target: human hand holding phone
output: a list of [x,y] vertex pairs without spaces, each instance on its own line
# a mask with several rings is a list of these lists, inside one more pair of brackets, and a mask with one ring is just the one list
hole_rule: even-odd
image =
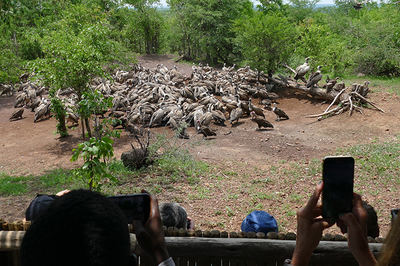
[[352,212],[343,214],[340,215],[337,224],[340,228],[343,233],[348,233],[348,246],[353,255],[359,264],[360,265],[375,265],[376,261],[373,255],[368,246],[367,233],[367,220],[368,216],[367,212],[362,205],[362,200],[360,195],[356,193],[353,193],[353,207]]
[[333,223],[330,223],[322,218],[321,219],[322,210],[322,206],[318,202],[324,185],[322,181],[316,187],[312,195],[308,201],[306,205],[297,211],[297,229],[296,246],[292,258],[292,264],[297,266],[302,265],[308,265],[313,251],[318,245],[322,236],[323,230],[333,225]]
[[146,221],[136,220],[134,221],[136,232],[136,236],[140,247],[156,260],[156,263],[159,264],[169,258],[169,255],[165,243],[164,232],[163,234],[161,218],[159,211],[158,201],[155,196],[151,195],[146,191],[142,189],[142,193],[148,194],[150,198],[150,207],[148,219]]

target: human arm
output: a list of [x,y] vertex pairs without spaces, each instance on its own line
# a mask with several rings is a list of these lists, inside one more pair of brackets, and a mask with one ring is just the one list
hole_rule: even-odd
[[323,230],[333,225],[324,220],[320,217],[322,213],[322,206],[318,203],[323,187],[323,182],[317,185],[312,195],[308,201],[306,205],[297,211],[297,229],[296,246],[292,258],[291,264],[296,266],[303,265],[308,265],[313,251],[318,245],[321,238]]
[[[170,258],[165,244],[165,240],[162,228],[162,226],[157,199],[154,196],[150,195],[150,212],[149,217],[147,221],[143,223],[142,221],[135,221],[136,236],[139,244],[141,248],[154,258],[157,264],[168,266],[173,266],[174,264]],[[143,193],[147,193],[146,191],[142,191]]]
[[367,220],[368,216],[367,212],[362,205],[361,195],[354,193],[353,196],[353,209],[351,213],[342,214],[339,218],[338,225],[343,233],[348,232],[348,246],[353,255],[359,264],[359,265],[364,266],[376,265],[376,260],[369,248],[368,244],[367,235]]

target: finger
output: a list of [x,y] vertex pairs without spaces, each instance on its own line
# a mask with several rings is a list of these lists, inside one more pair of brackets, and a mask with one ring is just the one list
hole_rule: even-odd
[[149,223],[152,218],[156,218],[160,217],[159,212],[159,210],[158,201],[156,197],[145,190],[143,189],[140,191],[145,194],[148,194],[150,198],[150,211],[148,219],[146,222],[147,223]]
[[356,193],[353,193],[353,206],[358,208],[361,207],[362,207],[362,199],[360,195]]
[[322,208],[317,208],[319,207],[315,208],[314,208],[312,212],[313,219],[314,218],[315,218],[322,215]]
[[322,218],[318,218],[314,219],[314,224],[315,224],[319,227],[321,231],[332,226],[335,223],[330,223]]
[[304,209],[309,211],[313,209],[317,204],[322,191],[323,185],[323,181],[316,186],[316,187],[313,193],[310,198],[305,207],[306,208]]

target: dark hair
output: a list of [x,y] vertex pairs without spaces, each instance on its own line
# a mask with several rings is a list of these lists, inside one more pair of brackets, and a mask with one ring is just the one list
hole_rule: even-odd
[[182,207],[177,203],[163,203],[159,205],[161,219],[164,226],[169,227],[183,228],[186,229],[187,227],[187,214],[184,208]]
[[102,195],[98,193],[85,190],[76,190],[70,192],[63,196],[54,200],[46,212],[35,221],[28,230],[25,235],[21,247],[21,261],[23,266],[78,265],[86,266],[119,265],[127,266],[129,261],[130,247],[129,231],[122,212],[115,204]]

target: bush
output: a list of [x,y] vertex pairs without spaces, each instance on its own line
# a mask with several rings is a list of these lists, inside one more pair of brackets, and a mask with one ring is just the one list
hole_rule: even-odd
[[294,48],[294,44],[296,37],[296,32],[293,26],[288,21],[288,20],[279,13],[271,13],[265,14],[261,12],[255,12],[253,16],[244,18],[236,21],[235,32],[237,36],[236,41],[240,48],[244,58],[243,63],[259,70],[264,70],[270,73],[275,72],[279,67],[281,63],[287,61]]

